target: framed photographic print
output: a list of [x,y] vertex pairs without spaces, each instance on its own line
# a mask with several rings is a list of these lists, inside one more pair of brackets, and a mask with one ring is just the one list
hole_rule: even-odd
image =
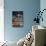
[[24,25],[23,13],[23,11],[12,11],[12,27],[23,27]]

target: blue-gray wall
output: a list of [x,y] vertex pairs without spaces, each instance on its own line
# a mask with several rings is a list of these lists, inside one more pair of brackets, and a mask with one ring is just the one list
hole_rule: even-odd
[[[32,26],[32,22],[34,17],[36,17],[36,14],[35,14],[38,10],[39,12],[40,6],[40,0],[5,0],[4,3],[5,1],[4,5],[5,5],[4,9],[5,7],[4,12],[5,22],[4,20],[5,24],[4,22],[5,30],[5,35],[4,33],[5,37],[4,36],[5,40],[10,41],[17,41],[21,38],[23,37],[31,30]],[[24,27],[20,28],[13,28],[12,25],[12,11],[24,11]]]

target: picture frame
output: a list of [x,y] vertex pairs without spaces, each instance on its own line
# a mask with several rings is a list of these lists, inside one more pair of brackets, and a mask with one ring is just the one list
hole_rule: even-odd
[[24,25],[24,20],[23,15],[23,11],[12,11],[12,27],[23,27]]

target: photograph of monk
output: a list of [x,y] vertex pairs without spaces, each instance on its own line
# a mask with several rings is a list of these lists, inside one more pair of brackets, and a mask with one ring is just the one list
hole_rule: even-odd
[[12,27],[23,27],[24,25],[23,13],[23,11],[13,11],[12,14]]

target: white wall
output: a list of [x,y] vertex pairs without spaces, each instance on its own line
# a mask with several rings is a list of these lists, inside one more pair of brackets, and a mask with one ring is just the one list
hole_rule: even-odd
[[0,0],[0,42],[4,41],[4,7],[3,9],[4,4],[4,0]]
[[[44,9],[46,9],[46,0],[40,0],[40,7],[41,11]],[[42,18],[43,16],[43,23],[41,20],[40,23],[41,25],[46,26],[46,11],[44,11],[43,14]]]
[[[41,10],[46,9],[46,0],[40,0],[40,8]],[[42,17],[43,17],[44,21],[42,22],[42,21],[40,21],[40,25],[42,25],[46,27],[46,11],[45,10]],[[46,40],[45,40],[46,41]],[[46,42],[45,43],[46,43]]]

